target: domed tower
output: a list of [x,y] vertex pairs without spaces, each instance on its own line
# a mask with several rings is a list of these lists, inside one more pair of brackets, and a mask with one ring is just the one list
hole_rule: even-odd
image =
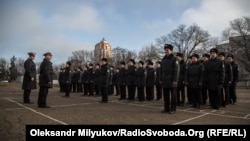
[[107,58],[109,63],[112,61],[112,47],[110,43],[108,42],[103,38],[100,42],[95,45],[94,55],[95,57],[95,63],[100,63],[102,58]]

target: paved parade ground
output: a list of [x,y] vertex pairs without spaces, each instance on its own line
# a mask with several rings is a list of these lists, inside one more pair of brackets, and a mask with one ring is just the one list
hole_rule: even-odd
[[191,105],[186,104],[183,106],[178,106],[175,114],[160,113],[163,107],[163,101],[146,101],[142,102],[138,101],[119,101],[119,96],[109,96],[109,103],[99,103],[101,97],[91,96],[80,96],[83,94],[77,93],[71,93],[70,97],[68,98],[63,97],[64,93],[60,93],[58,87],[50,88],[46,103],[52,108],[38,108],[36,103],[38,96],[38,90],[32,90],[31,99],[35,104],[24,104],[23,102],[21,86],[20,84],[0,84],[0,136],[2,141],[25,141],[25,125],[52,125],[97,125],[116,125],[168,125],[233,125],[250,125],[250,88],[237,88],[237,101],[236,105],[229,105],[225,108],[220,108],[220,110],[209,109],[209,105],[202,106],[200,109],[195,108],[191,108]]

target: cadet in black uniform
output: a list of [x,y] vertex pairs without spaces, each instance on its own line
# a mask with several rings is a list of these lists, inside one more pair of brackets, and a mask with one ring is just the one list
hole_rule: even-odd
[[60,68],[60,70],[58,80],[60,89],[59,92],[64,92],[64,91],[63,88],[64,90],[63,82],[63,78],[64,68]]
[[76,92],[78,93],[82,93],[82,87],[81,78],[82,68],[80,67],[77,68],[76,77]]
[[[206,105],[206,104],[208,97],[208,90],[205,82],[205,78],[204,80],[203,78],[202,89],[202,104],[205,105]],[[208,54],[204,54],[203,57],[203,62],[202,63],[203,67],[203,71],[204,71],[205,65],[210,58],[210,55]],[[204,73],[202,74],[204,75]],[[204,76],[202,77],[204,78]]]
[[120,91],[119,80],[119,70],[120,72],[119,68],[116,68],[114,73],[113,82],[115,87],[116,95],[115,93],[116,96],[120,95]]
[[83,72],[83,73],[81,77],[81,81],[83,85],[83,95],[81,96],[87,96],[88,94],[88,85],[87,81],[88,73],[88,66],[85,66]]
[[71,63],[70,62],[66,62],[65,72],[64,73],[64,78],[63,76],[64,80],[65,93],[64,97],[70,97],[70,92],[71,78],[70,69]]
[[220,52],[219,55],[220,60],[222,61],[225,67],[225,77],[223,86],[221,90],[221,99],[220,104],[222,107],[226,107],[226,106],[229,102],[229,84],[230,86],[233,80],[233,74],[231,65],[225,61],[225,54],[224,52]]
[[161,82],[163,90],[164,106],[164,110],[161,112],[165,113],[167,113],[166,112],[171,114],[176,112],[176,101],[177,85],[179,78],[179,63],[175,56],[172,54],[173,50],[173,46],[170,44],[165,44],[164,48],[165,50],[165,55],[161,62]]
[[108,103],[108,80],[109,70],[107,62],[107,58],[102,58],[102,63],[100,71],[101,75],[100,76],[100,90],[102,98],[103,99],[99,102],[104,103]]
[[224,82],[225,72],[225,68],[223,62],[219,60],[217,56],[218,52],[219,51],[215,48],[212,48],[210,51],[210,56],[211,56],[210,60],[206,63],[205,68],[205,72],[204,76],[205,78],[205,82],[207,85],[208,90],[209,94],[209,100],[211,104],[211,106],[210,108],[218,110],[220,106],[219,101],[220,103],[220,94],[222,86]]
[[155,80],[156,78],[155,82],[156,90],[156,100],[160,100],[162,97],[162,89],[160,81],[161,73],[161,61],[157,61],[156,64],[156,69],[155,70],[156,76]]
[[31,90],[36,89],[36,66],[34,62],[33,61],[35,57],[35,53],[31,52],[28,53],[29,57],[24,63],[24,67],[25,71],[23,79],[22,90],[23,88],[23,102],[26,103],[31,104],[34,102],[31,102],[30,97]]
[[[192,104],[192,92],[191,94],[190,89],[191,88],[187,87],[187,104]],[[186,74],[186,73],[189,67],[192,62],[192,56],[189,56],[187,59],[186,69],[185,72],[185,76]]]
[[115,67],[111,66],[109,68],[109,73],[108,86],[108,93],[109,95],[113,95],[114,93],[114,85],[113,81],[114,73],[114,68]]
[[153,67],[153,62],[150,60],[149,59],[147,63],[146,76],[146,98],[149,102],[150,101],[154,99],[154,92],[155,76],[155,71]]
[[125,62],[121,61],[123,62],[120,62],[120,69],[119,74],[118,78],[119,76],[118,80],[119,78],[120,93],[120,99],[118,100],[125,100],[127,96],[126,95],[126,72],[127,70],[125,68]]
[[128,66],[126,76],[126,81],[128,92],[128,100],[135,100],[135,86],[136,88],[135,83],[135,74],[136,70],[135,63],[134,59],[130,59],[128,63]]
[[89,64],[88,75],[87,76],[87,80],[88,88],[87,86],[88,90],[88,94],[89,96],[93,96],[94,90],[94,82],[93,84],[94,80],[94,75],[93,64],[91,64],[93,63]]
[[52,64],[50,60],[52,59],[52,54],[50,52],[46,52],[44,55],[45,57],[42,62],[40,66],[39,84],[40,88],[39,87],[38,103],[38,107],[41,108],[49,108],[51,107],[47,105],[47,97],[49,88],[52,88],[53,84],[53,71]]
[[138,101],[144,101],[145,99],[145,95],[144,91],[145,85],[145,71],[144,66],[143,68],[144,63],[143,61],[139,61],[138,64],[138,68],[136,72],[136,79],[137,93]]
[[95,94],[96,96],[100,96],[100,82],[101,76],[100,65],[98,62],[95,66],[94,77],[94,82]]
[[76,67],[73,71],[73,73],[71,75],[71,90],[73,93],[77,92],[77,80],[78,82],[77,77],[77,70]]
[[177,106],[183,105],[182,106],[185,104],[185,87],[184,82],[186,70],[186,64],[183,58],[183,54],[181,53],[177,53],[176,55],[177,59],[179,62],[180,67],[179,78],[177,88]]
[[236,88],[238,80],[239,73],[238,66],[234,61],[234,56],[232,54],[228,54],[227,57],[228,62],[231,64],[233,75],[233,80],[230,86],[229,87],[229,103],[231,104],[235,104],[236,102],[237,97],[236,92]]
[[190,88],[190,93],[192,93],[192,107],[196,108],[200,108],[201,104],[201,87],[203,79],[203,67],[199,60],[198,62],[199,56],[198,54],[193,54],[192,57],[192,62],[189,66],[186,75],[186,79],[187,87]]

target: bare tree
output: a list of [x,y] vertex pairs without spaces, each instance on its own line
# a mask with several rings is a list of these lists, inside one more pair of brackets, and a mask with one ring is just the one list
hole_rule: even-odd
[[154,61],[158,61],[159,60],[163,57],[162,53],[163,49],[157,48],[154,44],[150,43],[152,44],[149,44],[142,48],[140,52],[139,50],[138,57],[138,59],[144,61],[150,60]]
[[236,19],[232,21],[230,21],[230,27],[224,30],[222,34],[223,38],[223,39],[228,40],[231,48],[230,51],[232,53],[236,53],[241,54],[236,56],[235,57],[239,63],[243,66],[248,73],[250,73],[250,16],[246,17],[244,17]]
[[184,54],[184,57],[190,56],[199,46],[200,48],[202,44],[208,41],[209,41],[210,36],[209,32],[202,29],[198,25],[194,24],[188,27],[185,25],[180,25],[177,29],[173,30],[170,34],[166,35],[163,36],[156,39],[156,44],[159,48],[160,45],[161,49],[166,43],[171,44],[177,49],[177,52],[180,52]]
[[18,58],[16,61],[16,66],[17,70],[20,75],[23,75],[25,70],[24,68],[24,64],[25,60],[21,58]]
[[118,46],[119,47],[113,48],[112,53],[113,58],[112,59],[112,64],[113,66],[118,67],[120,62],[123,61],[127,62],[130,59],[136,59],[137,57],[137,55],[135,51],[130,51],[126,49],[122,48]]
[[125,60],[127,55],[128,50],[120,47],[119,46],[115,48],[113,48],[112,53],[113,59],[111,60],[113,60],[112,64],[117,67],[118,67],[120,62]]
[[72,68],[83,67],[84,65],[88,65],[90,63],[95,63],[94,60],[94,51],[80,50],[78,51],[76,51],[72,52],[72,56],[68,59],[71,63]]
[[196,53],[200,55],[201,56],[206,53],[209,53],[210,49],[215,47],[219,44],[219,40],[218,37],[211,37],[208,41],[203,43],[199,46],[202,46],[194,50],[194,53]]

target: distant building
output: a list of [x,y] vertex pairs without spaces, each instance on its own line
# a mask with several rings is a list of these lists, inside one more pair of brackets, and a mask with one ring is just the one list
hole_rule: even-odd
[[[242,57],[246,57],[241,55],[243,52],[247,50],[243,50],[240,46],[244,44],[242,43],[245,41],[249,42],[247,44],[247,46],[250,45],[249,41],[250,41],[249,39],[247,40],[243,40],[242,36],[234,36],[236,37],[231,37],[229,38],[229,42],[217,45],[216,47],[220,52],[224,52],[226,55],[230,53],[234,55],[234,61],[238,64],[239,70],[239,80],[244,81],[249,81],[250,79],[250,75],[245,69],[243,64],[238,61],[239,59],[243,59],[247,61],[248,60]],[[250,36],[246,36],[248,37],[246,38],[250,38]],[[250,55],[250,52],[249,53]]]
[[107,58],[109,63],[112,61],[112,47],[110,43],[108,42],[103,38],[100,42],[95,45],[94,53],[95,59],[94,63],[95,62],[96,63],[100,63],[102,58]]

